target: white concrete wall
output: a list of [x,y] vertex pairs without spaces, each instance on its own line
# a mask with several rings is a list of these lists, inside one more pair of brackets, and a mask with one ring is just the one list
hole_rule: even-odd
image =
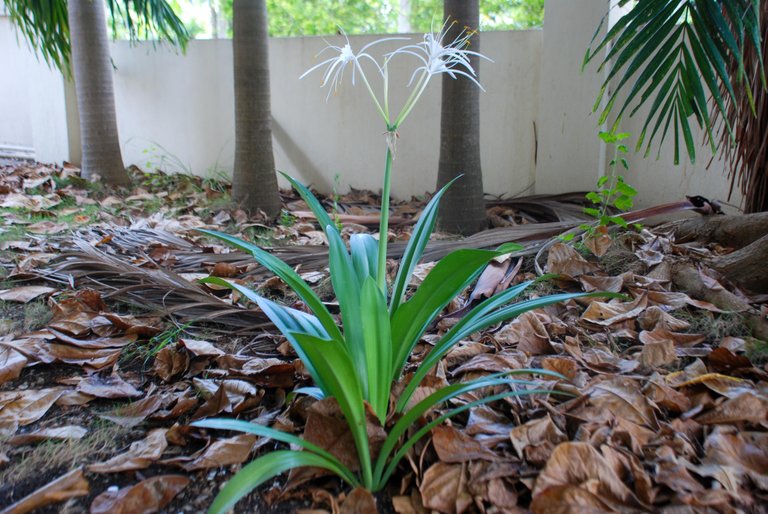
[[598,178],[602,175],[604,166],[603,147],[597,135],[599,130],[597,116],[591,113],[602,79],[593,68],[581,72],[584,54],[599,23],[607,8],[607,2],[597,2],[593,0],[547,0],[541,60],[541,86],[539,94],[539,138],[536,193],[556,193],[569,191],[593,189]]
[[[481,95],[481,138],[485,191],[498,195],[513,195],[520,192],[552,193],[592,188],[604,170],[607,150],[598,140],[597,116],[590,112],[601,81],[593,66],[581,73],[582,56],[609,0],[548,0],[544,30],[482,33],[481,50],[495,62],[482,62],[479,76],[487,91]],[[191,41],[186,55],[148,43],[133,46],[121,41],[112,45],[119,131],[126,164],[211,175],[231,173],[234,151],[234,118],[231,41],[225,40]],[[271,73],[276,166],[326,192],[332,190],[336,174],[342,191],[350,187],[379,190],[384,152],[384,127],[361,84],[352,89],[348,75],[342,88],[326,102],[327,91],[319,88],[321,72],[300,81],[301,73],[317,62],[315,55],[327,42],[321,38],[279,38],[270,40]],[[0,15],[0,59],[6,79],[0,82],[0,144],[32,147],[39,161],[79,160],[79,133],[71,86],[35,58],[23,42],[20,46],[7,18]],[[436,79],[400,131],[392,192],[399,199],[434,190],[438,167],[440,82]],[[696,165],[673,166],[669,147],[658,161],[630,155],[631,170],[626,178],[639,189],[638,206],[681,199],[684,194],[699,194],[724,199],[729,188],[720,163],[704,170],[708,159],[704,148]],[[392,63],[390,81],[392,110],[396,109],[405,98],[413,63],[405,59]],[[622,129],[638,135],[643,118],[626,120]],[[358,48],[374,39],[367,36],[351,37],[353,47]],[[328,42],[339,43],[341,38],[327,38]]]
[[[165,158],[164,166],[204,174],[231,170],[234,152],[234,118],[231,41],[225,40],[193,41],[184,57],[168,49],[151,50],[151,45],[132,46],[122,42],[113,44],[112,54],[116,67],[115,82],[119,129],[126,162],[145,166],[149,163],[157,165]],[[332,190],[334,177],[338,174],[341,187],[379,189],[385,144],[383,135],[385,128],[362,84],[352,87],[349,74],[338,92],[327,101],[328,89],[320,89],[321,71],[300,80],[299,76],[316,62],[315,56],[327,43],[340,43],[333,38],[279,38],[270,40],[270,58],[276,161],[277,167],[326,191]],[[540,31],[483,33],[482,50],[495,62],[482,64],[480,75],[487,92],[481,95],[481,121],[482,156],[487,191],[513,193],[524,189],[534,179],[534,123],[538,109]],[[435,189],[438,159],[440,112],[440,79],[435,79],[400,130],[392,194],[401,198]],[[392,62],[390,69],[390,100],[393,111],[401,105],[410,91],[406,86],[417,60],[408,57]],[[355,49],[375,39],[367,36],[351,37]],[[369,74],[374,87],[382,86],[374,73]],[[394,46],[385,44],[373,50],[387,51]],[[412,36],[415,43],[422,36]]]
[[65,84],[60,73],[51,69],[46,63],[38,59],[23,40],[17,34],[8,17],[0,11],[0,64],[2,71],[2,78],[0,82],[0,153],[12,153],[13,149],[18,149],[18,154],[35,158],[45,163],[70,159],[65,90]]

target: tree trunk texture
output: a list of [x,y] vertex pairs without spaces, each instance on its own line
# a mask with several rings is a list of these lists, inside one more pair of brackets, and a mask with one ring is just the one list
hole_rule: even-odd
[[[443,199],[439,213],[439,226],[442,230],[466,235],[477,232],[487,227],[487,220],[484,202],[480,152],[480,139],[479,88],[470,80],[459,75],[454,79],[443,73],[442,83],[441,134],[439,165],[437,185],[438,189],[458,176],[464,174],[449,189]],[[452,42],[463,30],[474,31],[479,30],[479,0],[444,0],[444,16],[450,26],[445,39]],[[480,35],[476,31],[470,40],[470,50],[480,52]],[[478,73],[479,58],[471,55],[470,63]]]
[[768,233],[768,211],[744,216],[704,216],[682,220],[664,225],[674,231],[677,242],[686,242],[695,240],[708,241],[715,241],[729,247],[740,248],[750,244]]
[[261,210],[272,218],[279,213],[281,206],[275,170],[272,140],[267,28],[267,12],[265,0],[235,0],[233,7],[233,28],[235,119],[236,143],[232,193],[234,201],[247,211],[254,212]]
[[113,82],[113,70],[109,53],[104,2],[100,0],[69,0],[67,3],[71,42],[73,76],[79,113],[82,151],[82,177],[90,179],[100,176],[107,184],[118,185],[130,185],[130,180],[123,164],[119,141],[116,117]]
[[748,292],[756,294],[768,294],[768,231],[768,212],[734,216],[710,216],[686,220],[666,225],[674,231],[677,243],[695,240],[707,242],[716,242],[735,249],[733,252],[706,260],[706,264],[720,273],[729,281]]

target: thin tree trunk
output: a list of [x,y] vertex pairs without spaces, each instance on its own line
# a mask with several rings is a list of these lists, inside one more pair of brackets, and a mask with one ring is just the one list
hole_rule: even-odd
[[[483,187],[480,154],[479,88],[468,79],[459,75],[455,80],[444,73],[442,80],[441,131],[440,155],[437,186],[440,188],[459,175],[464,175],[450,187],[442,202],[439,218],[439,225],[442,230],[464,234],[470,234],[486,228],[487,222],[483,196]],[[477,30],[479,26],[479,0],[444,0],[444,16],[451,26],[446,36],[446,41],[453,41],[464,30]],[[479,33],[475,32],[470,41],[471,51],[479,52]],[[478,72],[479,58],[471,55],[470,62]]]
[[270,216],[277,216],[281,206],[276,177],[272,144],[267,25],[267,13],[265,0],[234,0],[233,30],[236,144],[233,183],[233,199],[243,208],[252,212],[261,210]]
[[82,176],[89,179],[99,176],[108,184],[117,185],[130,185],[130,180],[123,164],[119,141],[116,118],[112,70],[109,52],[104,4],[103,0],[69,0],[67,4],[71,40],[72,64],[80,122],[82,153]]

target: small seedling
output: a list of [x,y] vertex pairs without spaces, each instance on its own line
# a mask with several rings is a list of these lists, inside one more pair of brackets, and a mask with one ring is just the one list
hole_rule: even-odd
[[[594,206],[584,208],[584,212],[596,219],[596,223],[588,223],[582,224],[578,227],[584,231],[584,240],[593,239],[607,234],[610,226],[619,226],[623,228],[629,228],[628,222],[619,214],[611,214],[612,209],[621,213],[631,210],[634,204],[634,198],[637,194],[637,190],[627,183],[622,175],[615,173],[619,164],[626,170],[629,171],[629,164],[625,156],[628,152],[627,146],[622,142],[630,137],[630,133],[600,132],[599,136],[602,141],[614,147],[614,154],[608,166],[607,174],[599,178],[596,190],[586,194],[586,199],[591,202]],[[565,241],[571,241],[576,234],[566,234],[561,238]]]

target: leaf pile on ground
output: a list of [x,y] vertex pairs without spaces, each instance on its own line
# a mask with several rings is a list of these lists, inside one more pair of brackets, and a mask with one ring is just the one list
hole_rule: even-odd
[[[268,323],[248,332],[234,320],[264,321],[253,307],[237,309],[232,291],[197,286],[195,279],[213,275],[248,284],[288,303],[297,303],[279,280],[259,274],[249,264],[216,259],[229,251],[191,232],[191,228],[229,226],[230,230],[265,243],[323,244],[321,234],[289,194],[280,224],[270,224],[230,207],[225,186],[198,178],[133,173],[139,187],[125,192],[103,191],[79,179],[76,169],[23,165],[0,169],[0,205],[3,210],[0,259],[6,272],[0,299],[0,506],[19,513],[45,508],[66,512],[203,512],[225,481],[254,456],[280,445],[252,435],[207,431],[189,426],[192,421],[214,416],[249,420],[300,435],[349,463],[356,462],[354,442],[334,403],[290,394],[294,388],[312,384],[296,354]],[[417,400],[445,385],[501,371],[536,367],[558,372],[568,380],[531,377],[543,394],[510,398],[477,408],[440,426],[411,450],[385,493],[376,498],[380,512],[417,513],[532,512],[759,512],[768,500],[768,344],[753,337],[742,316],[673,289],[671,273],[678,259],[696,263],[709,249],[675,243],[671,235],[646,229],[617,237],[602,259],[588,258],[571,245],[556,243],[549,249],[544,270],[558,277],[538,284],[530,294],[543,295],[558,290],[623,292],[624,299],[574,301],[534,311],[461,342],[440,362],[414,395]],[[361,512],[370,510],[369,498],[345,490],[336,479],[306,468],[279,478],[238,504],[238,512]],[[452,304],[416,347],[406,373],[417,368],[437,338],[459,320],[468,305],[534,276],[532,258],[509,257],[494,261],[471,288]],[[364,230],[377,215],[375,194],[356,191],[344,200],[347,231]],[[60,268],[51,281],[50,265],[76,249],[96,248],[112,261],[93,259],[79,275]],[[164,287],[167,300],[172,290],[195,291],[199,309],[177,317],[172,303],[150,296]],[[99,265],[123,270],[134,302],[99,281]],[[326,268],[319,266],[304,273],[332,308]],[[404,221],[391,237],[407,237],[407,221],[419,213],[419,202],[403,202],[397,213]],[[414,279],[425,276],[433,263],[421,263]],[[453,404],[426,414],[429,420],[458,405]],[[711,288],[724,287],[702,269]],[[517,224],[528,215],[506,213]]]

